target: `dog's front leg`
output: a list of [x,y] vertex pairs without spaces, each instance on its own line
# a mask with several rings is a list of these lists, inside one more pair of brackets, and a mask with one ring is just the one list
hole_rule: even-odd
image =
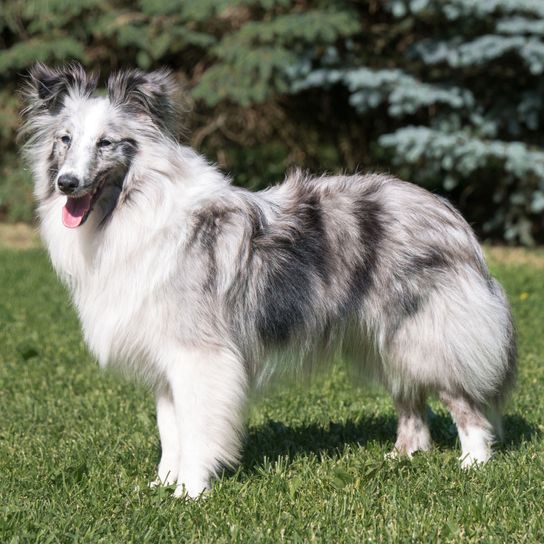
[[176,357],[168,367],[168,378],[171,390],[180,444],[176,496],[187,496],[196,498],[209,488],[211,479],[221,466],[232,465],[239,459],[243,424],[243,414],[246,397],[247,378],[243,362],[231,350],[211,348],[177,350]]
[[161,444],[161,457],[158,469],[158,478],[150,484],[153,487],[157,485],[171,485],[177,481],[178,475],[180,454],[179,433],[176,420],[175,409],[171,392],[170,387],[166,385],[159,388],[156,392],[156,403],[157,421]]

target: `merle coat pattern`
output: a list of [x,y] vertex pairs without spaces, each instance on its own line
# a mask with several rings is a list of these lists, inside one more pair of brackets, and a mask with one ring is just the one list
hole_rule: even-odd
[[500,286],[490,275],[472,230],[451,204],[420,188],[386,175],[325,176],[316,178],[295,171],[280,185],[255,194],[236,187],[214,167],[176,139],[178,123],[174,80],[167,71],[144,73],[132,69],[110,77],[107,96],[95,95],[96,79],[77,65],[54,70],[38,64],[28,77],[23,130],[27,160],[34,173],[41,232],[56,271],[69,288],[78,311],[87,344],[102,366],[114,366],[139,375],[154,387],[162,452],[156,484],[177,484],[176,494],[196,497],[207,488],[220,467],[238,461],[243,433],[243,414],[249,388],[287,370],[307,370],[340,354],[361,376],[378,380],[390,391],[400,416],[394,455],[430,449],[431,441],[425,416],[427,395],[435,392],[446,403],[458,427],[464,467],[489,460],[492,442],[500,432],[500,410],[514,379],[516,359],[514,332],[508,304]]

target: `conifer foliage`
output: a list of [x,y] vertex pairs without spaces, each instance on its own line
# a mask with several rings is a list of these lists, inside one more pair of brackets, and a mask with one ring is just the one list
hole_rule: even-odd
[[279,180],[284,170],[292,165],[319,171],[388,170],[451,198],[484,237],[525,244],[544,243],[544,3],[540,0],[371,0],[365,2],[290,0],[99,0],[28,2],[5,0],[0,6],[0,175],[0,214],[5,218],[29,218],[32,212],[28,176],[21,171],[14,140],[19,104],[15,90],[27,68],[39,59],[52,64],[74,59],[105,74],[128,65],[149,69],[165,65],[171,67],[187,91],[187,131],[194,145],[232,174],[236,182],[254,188]]

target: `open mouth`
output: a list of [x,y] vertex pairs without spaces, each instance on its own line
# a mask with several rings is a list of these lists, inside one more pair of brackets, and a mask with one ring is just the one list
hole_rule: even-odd
[[77,228],[83,224],[92,210],[93,205],[96,201],[102,189],[102,184],[93,189],[93,191],[82,196],[76,197],[68,196],[65,204],[62,210],[62,221],[65,227],[70,228]]

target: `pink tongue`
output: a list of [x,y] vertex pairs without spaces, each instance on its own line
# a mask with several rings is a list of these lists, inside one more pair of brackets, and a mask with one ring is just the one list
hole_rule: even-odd
[[65,227],[70,228],[75,228],[79,226],[90,207],[91,201],[91,194],[80,197],[72,198],[68,197],[65,205],[62,210],[62,220]]

